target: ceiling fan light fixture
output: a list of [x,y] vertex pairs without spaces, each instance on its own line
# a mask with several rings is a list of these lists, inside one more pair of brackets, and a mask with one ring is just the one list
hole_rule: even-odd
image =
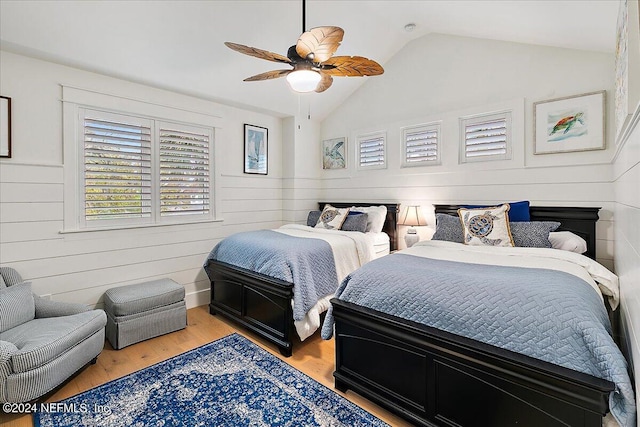
[[224,42],[228,48],[243,54],[278,63],[287,64],[294,68],[269,71],[246,78],[243,81],[253,81],[268,80],[286,76],[287,83],[293,91],[300,93],[316,92],[321,93],[325,91],[332,85],[333,77],[351,77],[374,76],[383,74],[384,70],[377,62],[360,56],[333,56],[340,45],[344,35],[344,29],[334,26],[323,26],[313,28],[307,31],[305,25],[305,0],[302,0],[303,6],[303,32],[295,44],[288,49],[286,56],[253,47],[230,42]]
[[318,72],[312,70],[306,69],[298,70],[289,73],[286,77],[287,81],[292,90],[296,92],[305,93],[315,91],[322,77]]

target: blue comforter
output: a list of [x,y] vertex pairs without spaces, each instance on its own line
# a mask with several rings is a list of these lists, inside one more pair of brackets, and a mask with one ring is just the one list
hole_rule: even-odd
[[319,299],[333,293],[338,285],[338,280],[333,252],[329,243],[320,239],[294,237],[270,230],[262,230],[238,233],[226,238],[216,245],[210,253],[204,266],[207,267],[209,260],[216,260],[253,271],[294,284],[294,320],[302,320],[307,312],[317,303]]
[[[426,258],[402,254],[394,254],[367,264],[347,277],[336,292],[336,296],[342,300],[530,356],[614,382],[617,387],[610,397],[610,410],[622,427],[635,426],[635,402],[625,360],[612,338],[607,313],[600,296],[583,280],[571,274],[554,270],[475,264]],[[333,316],[330,308],[323,326],[322,337],[329,340],[333,332]]]

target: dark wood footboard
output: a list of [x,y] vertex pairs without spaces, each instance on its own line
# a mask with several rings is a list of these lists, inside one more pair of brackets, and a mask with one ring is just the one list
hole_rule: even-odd
[[615,386],[611,382],[509,351],[342,301],[333,298],[333,315],[335,319],[336,357],[335,386],[342,391],[351,389],[417,425],[428,426],[572,426],[601,427],[602,417],[608,410],[608,396]]
[[210,313],[223,315],[245,327],[278,346],[281,353],[287,357],[291,356],[293,347],[292,340],[294,331],[292,302],[293,292],[293,284],[256,273],[252,271],[216,261],[209,261],[205,270],[211,282],[211,292]]
[[[294,284],[226,263],[208,260],[204,268],[211,282],[211,291],[210,314],[220,314],[247,328],[277,346],[282,354],[287,357],[291,356],[295,331],[291,301],[294,293]],[[397,247],[396,227],[399,204],[370,202],[330,202],[334,207],[367,206],[385,205],[388,209],[383,229],[390,237],[390,248],[394,251]],[[327,202],[318,202],[319,209],[323,208]]]

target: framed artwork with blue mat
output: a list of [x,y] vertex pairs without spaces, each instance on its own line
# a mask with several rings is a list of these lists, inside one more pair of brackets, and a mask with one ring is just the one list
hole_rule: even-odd
[[233,334],[226,337],[56,403],[49,412],[40,411],[34,414],[34,425],[42,427],[76,427],[80,426],[105,427],[154,426],[388,426],[385,423],[238,334]]

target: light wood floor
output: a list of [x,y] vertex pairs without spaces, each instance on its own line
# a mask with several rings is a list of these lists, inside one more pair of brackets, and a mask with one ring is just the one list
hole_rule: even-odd
[[[233,324],[220,316],[211,316],[206,305],[187,310],[188,325],[186,329],[136,344],[117,351],[107,342],[95,365],[90,365],[76,375],[61,388],[44,397],[43,401],[50,402],[61,400],[172,357],[235,332],[246,337],[322,384],[334,390],[356,404],[393,426],[406,427],[411,425],[362,397],[350,391],[344,394],[334,389],[332,374],[334,370],[334,340],[326,341],[321,339],[318,333],[304,341],[295,343],[292,358],[283,358],[275,347],[257,338],[249,332],[238,328]],[[31,415],[7,415],[0,412],[0,425],[8,427],[31,427],[33,424]]]

